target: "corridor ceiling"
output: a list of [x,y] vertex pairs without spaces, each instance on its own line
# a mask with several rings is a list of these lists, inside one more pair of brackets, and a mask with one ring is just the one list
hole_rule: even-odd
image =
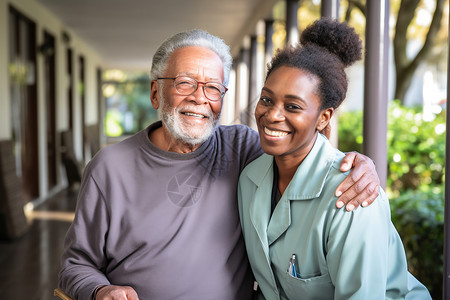
[[107,67],[135,70],[149,70],[153,54],[158,46],[168,37],[178,32],[189,29],[200,28],[220,37],[231,46],[233,56],[237,53],[245,35],[255,33],[255,28],[257,21],[271,16],[272,8],[279,0],[162,0],[158,1],[150,0],[36,0],[62,21],[64,25],[81,38],[101,56]]

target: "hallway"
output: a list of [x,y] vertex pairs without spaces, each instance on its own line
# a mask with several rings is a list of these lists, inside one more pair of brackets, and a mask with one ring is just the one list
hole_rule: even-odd
[[76,205],[76,201],[77,191],[63,190],[48,200],[31,213],[30,220],[31,224],[28,232],[19,239],[10,241],[0,241],[0,289],[1,299],[13,300],[52,300],[57,298],[53,296],[53,289],[57,286],[58,274],[60,266],[60,257],[63,250],[63,244],[65,235],[70,225]]

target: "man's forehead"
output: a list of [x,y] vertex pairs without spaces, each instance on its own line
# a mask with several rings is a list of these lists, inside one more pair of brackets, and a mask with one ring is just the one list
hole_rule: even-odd
[[172,60],[175,62],[182,60],[186,60],[190,61],[195,60],[201,61],[202,60],[209,60],[213,61],[218,62],[222,65],[222,61],[219,55],[214,51],[208,48],[199,46],[188,46],[176,49],[175,49],[169,57],[169,61]]
[[[194,78],[197,78],[199,75],[199,73],[190,72],[186,72],[180,71],[181,72],[177,72],[176,76],[186,76]],[[215,81],[222,82],[222,78],[219,76],[213,77],[215,76],[208,76],[208,81]]]
[[167,72],[174,72],[177,74],[169,74],[170,76],[177,75],[175,76],[184,75],[193,77],[202,76],[221,81],[223,80],[223,63],[219,56],[213,51],[204,47],[194,46],[190,46],[174,50],[168,60],[168,65]]

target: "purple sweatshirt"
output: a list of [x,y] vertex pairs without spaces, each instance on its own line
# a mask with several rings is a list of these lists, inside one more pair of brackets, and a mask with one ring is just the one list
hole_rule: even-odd
[[67,234],[60,275],[60,287],[75,299],[89,299],[94,288],[101,284],[128,285],[136,290],[140,299],[212,299],[217,300],[250,299],[252,286],[252,275],[248,263],[239,222],[236,191],[239,174],[247,164],[262,154],[257,133],[243,125],[219,126],[212,137],[194,152],[183,154],[164,151],[154,146],[148,138],[148,133],[162,125],[158,122],[120,143],[109,146],[101,150],[86,167],[78,199],[75,219]]

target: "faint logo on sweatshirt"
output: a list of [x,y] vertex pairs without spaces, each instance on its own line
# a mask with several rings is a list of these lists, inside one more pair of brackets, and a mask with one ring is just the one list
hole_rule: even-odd
[[187,207],[191,206],[195,204],[200,200],[202,192],[201,183],[201,178],[192,173],[182,172],[184,173],[179,173],[173,177],[168,183],[167,189],[169,198],[174,204],[180,207]]

